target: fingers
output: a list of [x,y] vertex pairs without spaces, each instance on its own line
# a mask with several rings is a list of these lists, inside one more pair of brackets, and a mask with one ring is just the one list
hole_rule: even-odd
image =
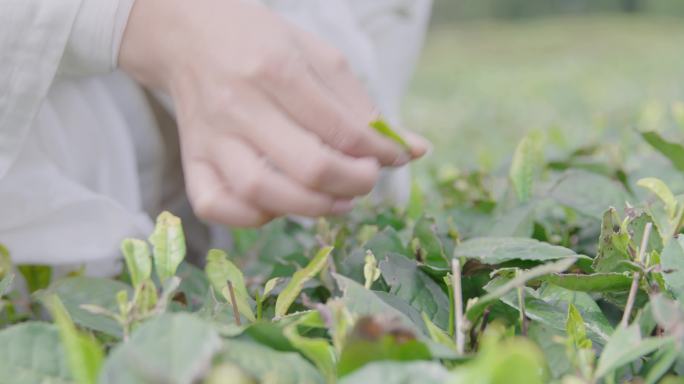
[[261,158],[245,143],[234,137],[223,137],[214,142],[209,152],[216,169],[220,172],[228,187],[236,196],[252,205],[277,215],[293,214],[314,217],[332,214],[344,213],[353,207],[348,200],[338,200],[326,195],[308,189],[273,169],[265,160]]
[[230,226],[247,227],[256,227],[264,224],[272,220],[273,216],[249,205],[233,194],[225,187],[215,171],[209,164],[203,161],[194,161],[189,163],[186,170],[186,182],[188,190],[188,195],[195,214],[201,219]]
[[354,112],[339,101],[331,91],[321,84],[320,80],[312,74],[307,65],[299,61],[293,61],[289,65],[293,68],[287,69],[288,64],[283,64],[277,73],[269,77],[263,88],[289,115],[297,124],[314,133],[326,144],[345,154],[356,157],[374,157],[384,166],[398,166],[406,163],[412,159],[402,147],[377,133],[367,125],[374,119],[372,105],[369,106],[367,113],[359,114]]
[[[301,30],[295,30],[295,35],[300,47],[308,58],[312,68],[318,78],[342,104],[348,117],[352,116],[356,121],[360,121],[363,125],[363,130],[371,132],[376,139],[373,143],[377,142],[377,137],[390,141],[368,128],[368,123],[377,118],[378,113],[367,91],[359,79],[355,76],[342,53],[316,36]],[[409,152],[411,158],[417,158],[423,156],[430,148],[429,141],[416,134],[406,133],[405,138],[411,148]],[[383,165],[394,165],[388,162],[387,157],[380,159]],[[402,162],[395,159],[395,165]],[[396,150],[398,146],[392,142]]]
[[287,116],[269,104],[271,100],[257,100],[253,94],[239,107],[243,115],[239,117],[233,117],[234,124],[239,125],[240,129],[236,130],[243,140],[249,143],[268,159],[277,169],[293,180],[311,190],[339,198],[351,198],[369,193],[374,186],[379,176],[379,163],[373,158],[357,158],[345,155],[327,146],[313,133],[302,129]]

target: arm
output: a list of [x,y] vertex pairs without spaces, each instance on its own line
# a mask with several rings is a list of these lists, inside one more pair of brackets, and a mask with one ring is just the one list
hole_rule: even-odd
[[178,120],[183,164],[189,198],[198,216],[209,221],[241,226],[259,225],[277,216],[288,214],[318,216],[345,211],[351,207],[350,200],[371,190],[377,179],[380,166],[402,165],[425,152],[426,144],[418,138],[412,138],[410,151],[406,152],[398,145],[369,128],[368,123],[377,117],[376,109],[363,87],[351,72],[346,61],[338,51],[290,24],[262,5],[240,0],[136,0],[122,44],[120,66],[145,85],[166,91],[173,99]]

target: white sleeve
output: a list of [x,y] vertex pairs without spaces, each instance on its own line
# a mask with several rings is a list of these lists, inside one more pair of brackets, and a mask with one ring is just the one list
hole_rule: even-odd
[[40,106],[57,74],[74,76],[109,72],[115,67],[119,41],[133,0],[1,0],[0,5],[0,179],[4,176],[19,152]]
[[400,109],[401,102],[418,60],[431,14],[432,0],[378,0],[374,1],[360,0],[347,0],[352,8],[360,27],[367,35],[374,47],[378,67],[379,87],[382,93],[381,97],[386,101],[386,114],[398,119],[401,114]]

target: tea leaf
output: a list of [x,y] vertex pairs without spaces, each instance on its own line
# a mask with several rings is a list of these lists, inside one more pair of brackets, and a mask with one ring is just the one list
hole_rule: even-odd
[[642,339],[640,333],[638,324],[634,324],[628,327],[618,327],[606,344],[598,361],[594,378],[599,379],[621,367],[643,356],[647,355],[672,342],[671,338],[664,337],[658,338],[648,338]]
[[642,132],[641,134],[645,141],[649,143],[652,147],[660,152],[664,156],[669,159],[674,167],[681,172],[684,172],[684,146],[677,143],[667,141],[658,133],[654,131],[648,131],[646,132]]
[[212,363],[213,356],[221,349],[221,339],[213,327],[196,317],[186,313],[164,314],[146,322],[134,331],[130,339],[114,348],[104,366],[100,378],[100,384],[142,384],[154,382],[160,383],[179,384],[192,383],[201,378]]
[[149,240],[153,247],[153,254],[156,273],[162,285],[170,277],[174,276],[178,267],[185,257],[186,251],[185,239],[180,219],[168,212],[162,212],[157,218],[155,229]]
[[679,300],[684,300],[684,239],[681,235],[667,244],[660,255],[661,265],[664,271],[662,275],[665,281],[667,287]]
[[59,331],[55,325],[39,322],[25,322],[0,331],[0,382],[4,383],[21,384],[48,383],[80,384],[76,380],[69,369],[68,359],[61,341]]
[[541,242],[533,239],[512,237],[481,237],[467,240],[463,242],[454,249],[454,258],[462,257],[475,259],[487,264],[497,264],[513,260],[528,260],[543,261],[554,260],[577,256],[574,251],[563,247]]
[[127,239],[122,242],[121,249],[134,287],[138,287],[146,280],[150,278],[152,269],[152,263],[148,245],[147,243],[141,240],[133,239]]
[[541,168],[542,164],[541,135],[533,133],[524,138],[518,145],[515,151],[509,173],[509,176],[519,201],[523,203],[528,201],[531,197],[535,173]]
[[33,293],[39,290],[47,288],[50,284],[52,277],[52,267],[45,265],[19,265],[17,268],[25,280],[29,293]]
[[541,280],[567,289],[583,292],[598,292],[621,291],[625,291],[629,290],[632,280],[632,276],[627,273],[597,273],[588,275],[578,274],[552,274],[542,277]]
[[277,296],[275,314],[277,318],[285,315],[291,305],[299,295],[305,283],[319,273],[324,268],[328,261],[328,257],[332,251],[333,247],[324,247],[319,251],[305,268],[301,269],[294,274],[289,282],[278,297]]
[[58,327],[61,340],[65,350],[70,370],[76,382],[82,384],[96,384],[98,381],[98,377],[104,358],[104,353],[102,348],[95,338],[78,331],[74,325],[68,313],[56,295],[50,295],[45,298],[44,301]]
[[570,304],[568,307],[568,313],[566,325],[566,331],[570,341],[575,348],[580,349],[590,349],[592,346],[591,340],[587,337],[585,324],[581,314],[574,304]]
[[48,292],[56,294],[75,323],[86,328],[102,332],[115,337],[122,337],[122,327],[114,320],[107,317],[91,313],[83,309],[80,305],[93,305],[105,308],[114,313],[119,313],[119,307],[116,298],[117,293],[123,290],[132,296],[132,290],[130,286],[118,281],[81,276],[59,280],[49,288]]
[[637,185],[647,189],[656,195],[665,204],[666,210],[670,219],[674,219],[677,213],[677,206],[678,204],[673,194],[670,190],[668,186],[661,180],[656,178],[643,178],[638,181]]
[[379,119],[370,123],[370,125],[375,131],[388,138],[394,141],[403,147],[404,149],[408,150],[411,148],[408,144],[396,131],[392,129],[388,123],[381,119]]
[[215,292],[221,293],[230,304],[231,299],[226,282],[230,281],[233,286],[237,302],[236,305],[240,313],[250,321],[255,321],[255,316],[252,307],[252,300],[247,290],[242,272],[227,258],[227,254],[221,250],[214,249],[209,251],[205,268],[207,276]]

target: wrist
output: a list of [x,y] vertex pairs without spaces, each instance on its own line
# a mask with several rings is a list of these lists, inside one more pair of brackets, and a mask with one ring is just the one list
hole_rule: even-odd
[[171,0],[136,0],[130,12],[127,23],[122,35],[118,57],[118,66],[142,84],[153,88],[164,89],[168,88],[168,80],[174,58],[173,46],[181,43],[173,32],[180,28],[180,21],[175,15],[178,4],[183,2]]

